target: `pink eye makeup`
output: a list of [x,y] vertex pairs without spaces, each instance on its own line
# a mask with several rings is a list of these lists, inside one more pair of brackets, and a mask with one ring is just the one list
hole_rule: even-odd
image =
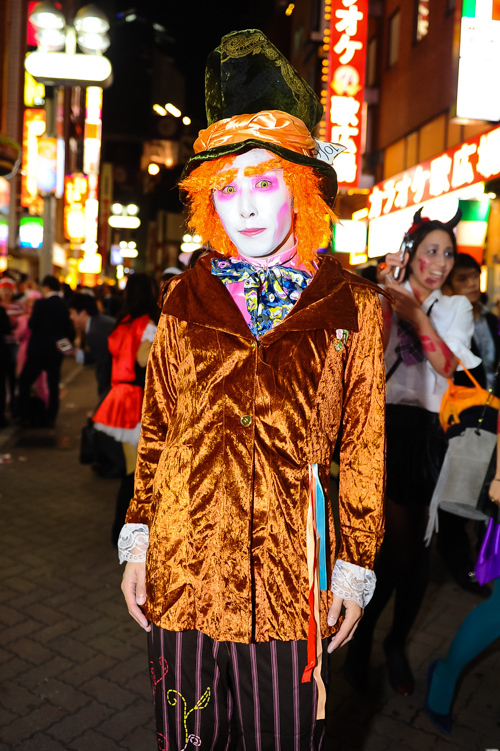
[[234,197],[237,193],[237,186],[233,184],[229,184],[225,186],[216,190],[215,192],[219,201],[225,201],[229,200]]

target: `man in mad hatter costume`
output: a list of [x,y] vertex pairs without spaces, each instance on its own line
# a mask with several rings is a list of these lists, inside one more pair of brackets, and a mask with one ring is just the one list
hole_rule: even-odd
[[[349,640],[374,589],[373,563],[383,535],[385,381],[382,350],[380,305],[376,288],[343,270],[333,256],[317,256],[317,249],[328,245],[337,183],[333,166],[315,157],[319,147],[310,134],[323,112],[315,94],[260,31],[248,30],[227,35],[208,60],[206,80],[208,128],[200,133],[180,187],[190,207],[190,225],[212,249],[189,270],[170,281],[148,366],[135,492],[119,542],[121,560],[127,560],[122,587],[130,613],[147,632],[159,749],[235,749],[239,741],[245,749],[320,749],[324,731],[327,661],[322,654]],[[337,439],[340,444],[340,496],[333,506],[328,498],[329,470]]]

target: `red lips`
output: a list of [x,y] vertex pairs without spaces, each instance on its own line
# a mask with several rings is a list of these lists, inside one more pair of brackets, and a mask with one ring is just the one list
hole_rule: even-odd
[[248,228],[250,229],[246,229],[239,231],[239,233],[248,237],[253,237],[251,236],[257,235],[265,231],[265,228]]

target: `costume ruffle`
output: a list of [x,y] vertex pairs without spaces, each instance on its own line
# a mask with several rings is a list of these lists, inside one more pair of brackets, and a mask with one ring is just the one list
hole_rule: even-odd
[[136,429],[138,423],[140,423],[143,397],[143,391],[142,387],[128,383],[121,383],[113,386],[111,390],[98,408],[93,417],[95,427],[111,434],[106,428],[125,430],[130,431]]

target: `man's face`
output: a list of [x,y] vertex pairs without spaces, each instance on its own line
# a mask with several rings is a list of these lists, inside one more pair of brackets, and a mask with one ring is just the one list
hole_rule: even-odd
[[75,309],[71,308],[69,310],[70,317],[76,330],[82,332],[86,331],[85,330],[88,318],[88,314],[84,311],[78,312]]
[[264,257],[293,247],[295,241],[293,233],[293,200],[283,177],[283,170],[263,171],[259,174],[255,174],[255,167],[274,158],[272,153],[264,149],[254,149],[237,156],[222,172],[229,170],[237,170],[236,176],[221,188],[212,192],[213,200],[216,211],[228,236],[242,255],[249,257]]
[[475,268],[456,268],[452,273],[449,282],[449,284],[454,294],[466,296],[472,304],[477,303],[480,299],[480,274]]

